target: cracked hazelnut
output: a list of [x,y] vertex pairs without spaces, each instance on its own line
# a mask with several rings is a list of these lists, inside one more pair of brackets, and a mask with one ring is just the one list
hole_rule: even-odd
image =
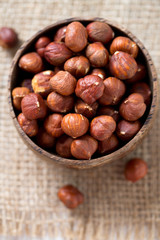
[[93,118],[91,117],[95,116],[97,108],[98,108],[98,103],[96,102],[92,103],[94,104],[89,105],[80,99],[78,99],[75,104],[75,112],[81,114],[86,117],[89,118]]
[[22,56],[19,61],[19,67],[24,70],[28,72],[35,73],[35,74],[41,72],[43,69],[43,63],[41,57],[35,52],[30,52],[32,53],[28,53]]
[[101,67],[105,67],[107,65],[109,58],[109,54],[107,50],[103,45],[103,44],[99,42],[94,42],[96,43],[89,44],[86,49],[86,55],[90,62],[93,67],[97,67],[97,68]]
[[90,68],[90,64],[87,58],[83,56],[78,56],[71,58],[66,61],[64,65],[64,69],[74,76],[78,78],[81,77],[82,77],[87,74]]
[[58,139],[56,143],[56,151],[61,157],[68,158],[72,157],[71,150],[71,144],[73,140],[72,138],[66,135],[63,135],[59,138]]
[[65,26],[60,28],[59,28],[56,33],[54,37],[54,41],[59,42],[64,42],[65,41],[65,37],[66,31],[67,26]]
[[18,42],[18,38],[17,34],[14,30],[14,29],[6,27],[2,27],[1,29],[0,27],[0,46],[2,46],[4,48],[10,48],[14,47],[17,43]]
[[88,33],[89,40],[92,42],[102,42],[104,44],[108,43],[114,36],[114,33],[111,28],[107,23],[99,22],[93,22],[89,24],[88,24],[86,28]]
[[90,127],[90,132],[91,136],[100,141],[102,141],[111,137],[112,133],[115,131],[116,127],[116,123],[112,117],[103,115],[104,116],[99,116],[94,118],[91,122]]
[[63,131],[61,127],[61,124],[63,117],[61,114],[53,113],[55,114],[50,115],[45,119],[44,123],[44,127],[48,134],[52,136],[52,137],[56,137],[56,138],[61,136],[63,133]]
[[31,93],[32,91],[33,93],[33,89],[31,83],[32,83],[32,79],[24,79],[21,84],[21,87],[25,87],[29,89]]
[[81,204],[82,204],[84,200],[84,196],[83,195],[78,189],[71,185],[67,185],[59,189],[58,194],[59,199],[63,202],[66,207],[70,209],[73,209],[77,207]]
[[118,110],[117,110],[112,107],[108,106],[103,106],[105,107],[99,107],[98,112],[97,110],[97,115],[106,115],[110,116],[117,122],[119,119],[120,118]]
[[100,141],[98,145],[98,152],[101,154],[108,154],[116,150],[119,146],[119,141],[117,137],[113,134],[112,134],[110,138],[103,141]]
[[22,111],[26,118],[31,120],[34,119],[44,118],[45,117],[47,112],[47,108],[45,103],[43,99],[39,94],[34,93],[30,93],[24,97],[21,102],[21,105]]
[[125,85],[122,81],[118,79],[113,77],[109,77],[103,81],[104,85],[104,90],[103,94],[98,101],[101,105],[117,105],[121,99],[122,97],[125,93],[126,89]]
[[130,84],[138,82],[142,80],[146,77],[146,70],[145,66],[139,63],[138,62],[138,66],[137,71],[133,77],[129,79],[126,80],[126,83]]
[[142,95],[144,99],[145,104],[148,105],[150,104],[151,98],[151,92],[150,88],[148,84],[144,82],[140,82],[135,84],[131,87],[130,92],[133,93],[138,93]]
[[17,110],[21,110],[21,102],[24,96],[25,96],[30,93],[30,90],[28,88],[24,87],[17,87],[13,89],[12,94],[13,101],[13,105]]
[[134,158],[132,159],[126,164],[124,173],[125,175],[126,180],[133,182],[133,183],[136,182],[141,179],[145,177],[148,171],[148,169],[147,165],[145,161],[139,158]]
[[65,42],[66,46],[74,52],[79,52],[81,51],[86,47],[87,43],[87,37],[88,37],[86,28],[79,22],[73,22],[69,24],[66,29]]
[[132,93],[134,94],[129,95],[129,97],[124,100],[120,106],[119,110],[120,114],[125,120],[130,121],[135,121],[142,117],[145,112],[146,108],[146,104],[144,103],[144,99],[141,94],[136,93]]
[[88,75],[83,78],[79,79],[76,86],[75,92],[78,97],[82,98],[84,102],[88,103],[89,105],[92,104],[103,95],[104,87],[103,81],[100,77],[92,75]]
[[123,141],[129,141],[131,139],[137,134],[141,127],[141,125],[140,121],[131,122],[124,120],[122,120],[118,123],[116,131],[118,137]]
[[74,91],[76,86],[77,81],[76,80],[69,72],[65,71],[60,71],[54,75],[50,80],[50,84],[53,90],[62,95],[67,96],[68,96],[75,92]]
[[125,52],[129,54],[133,57],[136,58],[138,54],[138,47],[136,43],[131,40],[127,37],[126,37],[118,36],[120,37],[116,37],[112,42],[110,48],[110,52],[112,56],[116,51],[120,51]]
[[109,64],[109,69],[111,73],[113,76],[122,80],[124,80],[133,77],[137,71],[138,67],[136,62],[134,58],[130,55],[127,53],[118,51],[114,53],[110,59]]
[[45,48],[51,41],[49,37],[43,36],[39,38],[35,44],[35,48],[37,53],[42,57],[44,56],[44,52]]
[[48,134],[46,130],[43,128],[41,128],[38,132],[37,136],[36,137],[37,144],[41,147],[45,149],[50,149],[54,147],[55,143],[55,138]]
[[77,159],[89,160],[96,151],[98,147],[98,142],[92,137],[88,135],[84,135],[74,140],[73,141],[71,145],[71,154]]
[[68,49],[64,43],[60,42],[50,42],[52,43],[48,44],[44,51],[44,56],[47,61],[51,64],[55,66],[59,66],[63,64],[66,60],[72,57],[72,52]]
[[89,126],[89,122],[87,118],[80,114],[72,113],[65,115],[62,121],[61,127],[65,133],[73,138],[75,138],[79,137],[83,135],[87,132]]
[[104,80],[106,78],[106,74],[104,70],[103,69],[95,68],[91,71],[91,73],[89,74],[98,76]]
[[74,100],[73,96],[64,96],[59,94],[55,92],[52,92],[48,95],[47,100],[47,104],[50,109],[55,112],[65,113],[71,111],[74,105]]
[[51,91],[50,80],[53,75],[54,77],[54,72],[50,70],[46,70],[48,71],[44,71],[37,74],[33,77],[32,82],[32,87],[35,93],[38,93],[44,97],[46,97]]
[[32,137],[36,135],[37,135],[38,131],[38,127],[37,120],[31,120],[27,119],[23,113],[20,113],[17,118],[18,122],[22,129],[28,136]]

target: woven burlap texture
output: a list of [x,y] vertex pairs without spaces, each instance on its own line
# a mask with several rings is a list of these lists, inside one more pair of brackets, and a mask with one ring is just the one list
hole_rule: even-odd
[[[0,231],[1,235],[16,236],[16,239],[22,239],[22,235],[34,236],[38,236],[38,239],[48,236],[56,240],[116,240],[147,239],[151,240],[160,239],[160,126],[160,113],[158,116],[153,128],[140,146],[129,156],[125,159],[102,167],[82,171],[67,169],[57,165],[47,163],[36,156],[24,143],[20,138],[9,115],[7,99],[7,79],[14,51],[7,51],[0,49]],[[94,17],[94,16],[107,18],[116,21],[131,30],[144,44],[149,51],[155,64],[159,77],[160,75],[160,0],[109,0],[94,0],[90,1],[82,0],[45,0],[41,1],[35,0],[0,0],[0,26],[7,25],[16,29],[22,41],[26,40],[34,34],[38,30],[60,19],[68,18],[77,16]],[[144,158],[148,162],[149,170],[148,175],[142,180],[134,184],[125,181],[123,173],[125,163],[131,156],[136,156]],[[85,203],[73,211],[66,209],[57,197],[57,192],[60,187],[69,183],[78,187],[85,194]]]

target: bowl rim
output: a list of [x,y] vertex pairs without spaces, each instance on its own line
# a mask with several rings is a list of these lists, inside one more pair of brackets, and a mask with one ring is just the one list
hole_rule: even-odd
[[[38,153],[42,156],[47,159],[51,159],[55,162],[59,164],[68,166],[74,168],[78,168],[82,169],[89,168],[97,166],[114,161],[114,160],[123,158],[127,154],[133,150],[136,147],[137,143],[141,141],[148,132],[152,125],[155,119],[157,110],[158,100],[158,81],[156,71],[152,59],[147,50],[139,39],[133,34],[129,30],[113,21],[106,19],[97,17],[93,18],[85,18],[77,17],[75,18],[70,18],[58,21],[45,27],[41,30],[36,33],[30,38],[22,44],[22,46],[18,50],[13,58],[9,74],[8,83],[8,99],[10,114],[18,131],[25,142],[31,149]],[[17,64],[22,52],[28,45],[31,42],[47,31],[48,31],[52,28],[67,24],[74,21],[86,22],[99,21],[104,22],[108,24],[112,27],[116,28],[128,35],[128,37],[135,41],[141,50],[143,54],[147,60],[147,67],[149,70],[152,77],[151,80],[153,82],[152,97],[152,101],[148,115],[143,125],[137,134],[129,142],[119,149],[109,154],[96,158],[88,160],[69,159],[58,156],[48,152],[40,147],[31,140],[24,132],[19,125],[16,116],[12,103],[11,85],[12,81],[12,77],[14,69]]]

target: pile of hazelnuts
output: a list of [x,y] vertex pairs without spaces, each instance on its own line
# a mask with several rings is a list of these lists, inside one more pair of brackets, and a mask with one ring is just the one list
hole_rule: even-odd
[[14,109],[18,110],[17,115],[18,122],[25,133],[30,137],[41,147],[51,152],[56,152],[60,156],[65,158],[86,159],[90,159],[96,156],[101,156],[112,152],[124,145],[134,137],[140,129],[142,125],[144,115],[151,102],[151,93],[149,85],[146,82],[147,71],[143,62],[136,61],[139,51],[137,44],[127,37],[123,36],[116,36],[110,26],[104,22],[92,22],[85,26],[79,22],[72,22],[67,25],[60,28],[53,34],[53,40],[47,36],[42,36],[36,40],[34,47],[34,51],[27,53],[20,57],[18,65],[22,72],[31,73],[32,79],[22,79],[21,85],[13,89],[12,93]]

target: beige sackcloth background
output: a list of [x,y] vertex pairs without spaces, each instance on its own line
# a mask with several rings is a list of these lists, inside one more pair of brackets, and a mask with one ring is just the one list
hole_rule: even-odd
[[[66,240],[156,240],[160,240],[160,113],[158,116],[153,128],[140,146],[129,156],[123,160],[117,161],[112,164],[93,169],[80,171],[65,168],[58,165],[49,164],[39,158],[23,143],[18,134],[9,115],[7,99],[7,82],[8,74],[12,59],[12,52],[0,49],[0,236],[7,236],[0,239],[10,239],[11,235],[16,237],[12,239],[29,239],[35,236],[39,239],[43,239]],[[6,25],[15,28],[19,34],[20,39],[23,41],[28,39],[40,29],[60,19],[68,18],[77,16],[94,17],[94,16],[107,18],[125,26],[141,40],[149,51],[154,62],[160,78],[160,0],[91,0],[93,1],[81,0],[0,0],[0,26]],[[131,156],[136,156],[144,158],[147,162],[149,167],[149,173],[144,179],[134,184],[125,181],[123,173],[125,163]],[[65,208],[63,204],[57,199],[57,192],[60,187],[70,183],[78,187],[85,194],[85,203],[78,208],[72,211]]]

